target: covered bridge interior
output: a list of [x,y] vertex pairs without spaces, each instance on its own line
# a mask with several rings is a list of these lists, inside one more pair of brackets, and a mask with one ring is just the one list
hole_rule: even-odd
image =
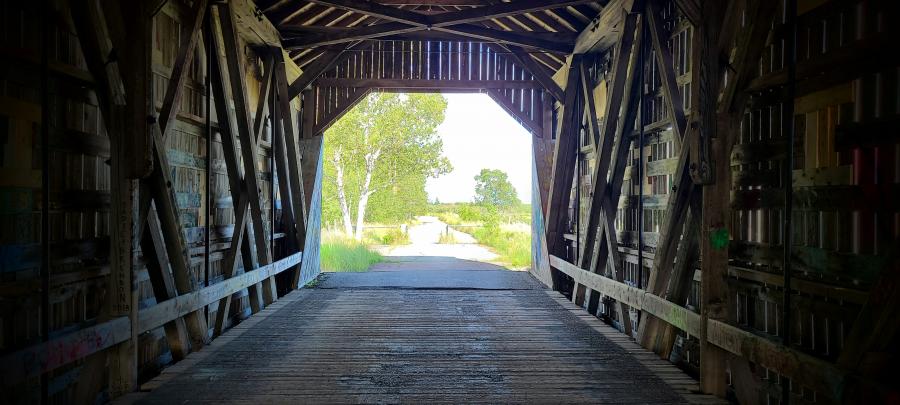
[[[900,72],[896,2],[888,0],[257,0],[39,0],[0,4],[0,267],[0,402],[89,403],[129,399],[150,400],[164,381],[218,378],[195,367],[205,361],[239,361],[225,347],[286,340],[303,327],[308,347],[321,349],[341,322],[363,322],[337,316],[328,324],[307,323],[303,310],[318,310],[305,287],[319,275],[323,132],[371,91],[485,93],[531,133],[533,148],[531,275],[548,294],[510,289],[498,297],[477,293],[443,296],[411,295],[434,305],[418,322],[440,324],[452,305],[482,305],[489,327],[572,344],[559,358],[578,367],[607,367],[603,373],[546,377],[498,396],[445,396],[451,402],[664,402],[662,397],[639,397],[645,380],[623,371],[636,363],[681,394],[675,402],[804,403],[875,403],[897,401],[900,286],[898,187],[900,180]],[[361,291],[339,311],[365,314],[377,333],[393,334],[410,319],[381,316],[396,303]],[[402,390],[387,397],[356,395],[320,397],[321,402],[420,402],[429,395],[404,397]],[[574,395],[542,389],[543,384],[602,384],[602,388]],[[542,370],[549,355],[518,353],[531,370]],[[252,402],[261,398],[233,389],[228,400]],[[432,394],[465,387],[434,382]]]

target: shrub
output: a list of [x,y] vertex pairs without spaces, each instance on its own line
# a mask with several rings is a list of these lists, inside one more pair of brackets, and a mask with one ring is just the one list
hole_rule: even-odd
[[482,213],[479,207],[467,204],[459,206],[457,210],[458,215],[461,220],[470,222],[474,221],[478,221],[482,220]]
[[382,243],[388,245],[397,245],[410,244],[409,234],[397,228],[392,228],[384,232],[381,238]]

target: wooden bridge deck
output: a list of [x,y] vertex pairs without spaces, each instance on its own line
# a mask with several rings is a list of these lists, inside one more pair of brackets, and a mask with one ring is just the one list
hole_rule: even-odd
[[403,283],[394,272],[346,273],[328,275],[318,287],[296,291],[219,338],[209,347],[183,360],[143,387],[144,392],[123,398],[127,401],[143,403],[205,402],[262,403],[284,402],[346,403],[507,402],[526,403],[664,403],[715,402],[711,397],[691,394],[697,384],[672,365],[647,352],[611,328],[572,305],[556,293],[544,289],[525,272],[491,271],[465,271],[463,277],[449,277],[440,271],[425,271]]

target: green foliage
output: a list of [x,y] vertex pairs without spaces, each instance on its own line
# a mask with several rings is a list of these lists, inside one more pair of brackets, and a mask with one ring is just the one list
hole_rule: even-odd
[[498,233],[500,230],[500,216],[499,211],[497,207],[493,205],[485,206],[482,214],[482,218],[484,225],[484,229],[486,229],[492,233]]
[[466,204],[458,206],[457,211],[458,215],[461,220],[470,222],[475,221],[481,221],[483,217],[482,207]]
[[443,122],[447,103],[440,94],[416,94],[372,93],[340,119],[326,132],[324,146],[323,219],[326,223],[339,223],[345,220],[340,204],[338,182],[340,173],[350,221],[355,225],[361,200],[365,222],[404,222],[427,207],[426,180],[450,172],[452,168],[448,160],[442,156],[443,145],[435,130]]
[[375,245],[409,245],[409,233],[408,233],[399,229],[401,227],[393,226],[389,228],[379,227],[375,228],[371,227],[367,227],[365,231],[365,241],[370,244]]
[[397,228],[391,228],[381,236],[381,242],[386,245],[409,245],[409,233],[404,232]]
[[457,213],[453,212],[440,212],[436,214],[439,220],[447,224],[452,225],[456,225],[461,223],[461,218]]
[[478,242],[491,248],[500,256],[499,260],[512,268],[521,268],[528,267],[531,262],[531,234],[528,232],[510,232],[500,230],[500,227],[485,226],[485,227],[474,230],[473,235]]
[[415,215],[419,215],[427,205],[427,194],[425,188],[426,181],[425,177],[411,176],[405,176],[397,179],[396,183],[387,188],[375,193],[370,197],[365,216],[366,223],[385,223],[396,224],[409,222],[413,220]]
[[332,272],[359,272],[366,271],[372,265],[383,261],[382,256],[376,252],[370,250],[363,244],[352,239],[340,237],[327,237],[323,236],[320,253],[321,267],[323,271]]
[[471,203],[446,203],[444,204],[429,204],[425,211],[427,214],[436,216],[442,221],[451,225],[466,223],[471,224],[483,223],[487,217],[496,214],[499,218],[499,223],[530,223],[531,219],[531,204],[519,203],[509,207],[493,207]]
[[508,179],[508,175],[504,172],[500,170],[490,169],[482,169],[480,173],[475,176],[476,185],[475,188],[475,203],[481,205],[486,205],[498,207],[512,207],[521,202],[513,186]]

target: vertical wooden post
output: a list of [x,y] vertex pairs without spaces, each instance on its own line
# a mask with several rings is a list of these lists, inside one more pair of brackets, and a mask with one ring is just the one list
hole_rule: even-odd
[[[263,214],[263,208],[259,193],[259,176],[257,164],[258,152],[255,135],[251,134],[253,125],[250,116],[243,66],[241,62],[243,58],[236,31],[233,12],[229,6],[217,6],[210,21],[221,29],[222,37],[221,47],[224,51],[229,83],[231,88],[231,96],[234,102],[237,128],[237,135],[241,145],[240,152],[242,156],[245,175],[244,180],[248,188],[250,211],[250,220],[253,238],[261,266],[272,263],[272,258],[266,236]],[[262,294],[266,305],[271,304],[277,297],[274,278],[270,277],[262,281]]]
[[[699,55],[695,56],[700,63],[693,68],[699,69],[698,78],[699,94],[696,111],[699,118],[698,138],[711,144],[709,148],[712,155],[712,183],[703,186],[700,224],[701,286],[700,386],[702,391],[724,399],[727,390],[726,369],[727,352],[709,342],[707,337],[710,319],[727,323],[728,291],[726,280],[728,265],[728,247],[730,222],[731,169],[730,164],[731,140],[736,129],[731,125],[740,118],[740,113],[725,120],[720,119],[718,114],[719,74],[720,70],[715,35],[719,30],[715,16],[721,15],[715,4],[705,4],[704,11],[706,17],[695,35],[699,35]],[[692,236],[685,234],[684,240],[689,241]]]
[[537,182],[540,193],[541,212],[546,212],[549,196],[549,191],[552,163],[552,152],[554,144],[552,131],[553,125],[553,116],[552,111],[554,101],[548,92],[541,92],[540,104],[541,122],[541,131],[540,136],[532,136],[532,146],[537,172]]
[[[577,54],[572,56],[568,72],[563,113],[560,121],[554,153],[548,204],[545,215],[548,250],[552,255],[563,256],[565,225],[574,174],[575,156],[577,147],[578,131],[581,121],[583,111],[581,107],[580,88],[580,71],[583,55]],[[554,288],[558,288],[557,281],[554,276]]]
[[[98,376],[102,375],[104,366],[108,369],[110,395],[114,397],[136,390],[137,384],[137,316],[138,310],[133,273],[132,253],[135,249],[139,225],[136,220],[138,208],[136,202],[135,159],[140,160],[135,154],[136,145],[145,142],[146,131],[134,133],[126,105],[127,99],[118,61],[107,59],[112,50],[111,34],[97,0],[74,1],[71,8],[77,34],[89,68],[97,82],[97,93],[110,141],[110,272],[105,305],[100,317],[100,321],[124,316],[129,318],[131,329],[130,338],[107,351],[107,361],[101,356],[90,356],[85,364],[86,376],[79,383],[75,396],[80,399],[92,400],[100,384]],[[113,19],[120,19],[119,13],[115,13]]]
[[132,252],[136,250],[138,238],[136,236],[140,225],[136,220],[138,210],[135,195],[137,181],[128,177],[129,171],[130,144],[124,141],[126,130],[129,126],[124,119],[124,109],[116,107],[111,118],[114,125],[111,129],[110,144],[111,157],[110,161],[111,205],[110,219],[111,231],[109,291],[109,300],[107,304],[107,317],[112,318],[126,315],[131,323],[131,338],[110,349],[108,359],[109,381],[109,395],[114,398],[133,391],[137,388],[137,359],[138,295],[135,290],[132,257]]

